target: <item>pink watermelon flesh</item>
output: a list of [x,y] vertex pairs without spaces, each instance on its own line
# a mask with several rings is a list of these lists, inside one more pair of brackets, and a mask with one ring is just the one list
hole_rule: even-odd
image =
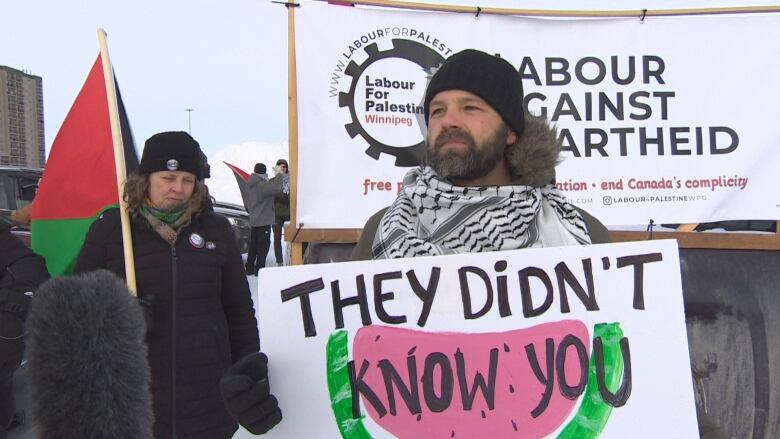
[[[420,413],[412,413],[394,384],[395,416],[388,411],[382,416],[361,393],[362,406],[371,418],[384,429],[397,437],[405,438],[544,437],[557,429],[574,409],[577,399],[567,399],[560,393],[558,376],[554,374],[554,385],[548,407],[534,419],[531,412],[538,406],[546,387],[536,376],[531,366],[525,346],[533,343],[541,372],[547,376],[546,342],[548,338],[554,340],[555,352],[565,336],[572,335],[581,341],[590,357],[590,345],[587,327],[581,321],[566,320],[502,333],[471,333],[429,332],[393,327],[373,325],[360,328],[353,341],[352,355],[356,372],[366,360],[370,364],[361,380],[375,392],[385,409],[390,408],[382,369],[378,366],[381,360],[389,361],[406,387],[411,390],[408,357],[413,355],[417,373],[416,382]],[[447,407],[433,412],[426,403],[422,380],[428,355],[435,352],[443,354],[448,360],[452,375],[452,396]],[[480,374],[488,384],[491,349],[498,349],[493,408],[489,408],[483,390],[473,390],[476,375]],[[570,346],[566,350],[565,375],[568,386],[576,386],[580,380],[581,367],[587,368],[587,361],[581,366],[575,347]],[[462,400],[455,352],[462,353],[467,388],[474,396],[471,408],[466,411]],[[433,391],[437,398],[442,398],[443,364],[440,360],[436,367],[429,367]]]

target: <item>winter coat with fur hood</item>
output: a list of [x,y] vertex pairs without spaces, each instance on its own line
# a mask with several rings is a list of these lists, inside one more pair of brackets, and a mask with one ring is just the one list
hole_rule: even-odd
[[[561,142],[554,127],[550,125],[545,118],[529,115],[526,111],[524,129],[522,134],[515,143],[507,146],[505,156],[514,184],[541,187],[555,180],[555,167],[560,161],[559,156],[561,148]],[[351,260],[367,260],[372,259],[372,247],[378,226],[387,208],[376,213],[369,218],[364,227],[359,241],[351,255]],[[601,222],[580,208],[576,208],[582,216],[593,244],[610,242],[608,230]]]
[[[181,228],[174,246],[164,241],[142,217],[134,217],[131,224],[133,241],[138,294],[142,298],[154,295],[153,326],[147,335],[149,363],[151,367],[153,408],[155,417],[154,434],[156,438],[231,438],[238,426],[225,409],[219,390],[219,380],[230,366],[248,353],[259,351],[259,340],[252,300],[234,234],[226,219],[212,212],[204,211],[194,216],[190,224]],[[121,277],[125,275],[120,217],[116,208],[104,213],[91,227],[76,264],[76,273],[106,268]]]

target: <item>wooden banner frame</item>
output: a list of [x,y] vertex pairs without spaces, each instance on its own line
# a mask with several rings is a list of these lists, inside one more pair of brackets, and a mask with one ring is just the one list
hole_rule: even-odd
[[291,243],[291,250],[290,257],[292,265],[300,265],[303,261],[303,243],[308,242],[298,238],[297,231],[301,229],[304,225],[297,222],[297,215],[298,135],[297,88],[297,71],[296,56],[294,11],[298,4],[290,3],[284,3],[287,8],[288,28],[288,124],[289,154],[290,162],[288,166],[288,171],[290,175],[290,223],[285,226],[284,239]]
[[[298,137],[297,82],[294,12],[299,3],[280,3],[287,7],[288,25],[288,128],[290,155],[291,189],[290,223],[285,226],[284,239],[291,243],[291,264],[298,265],[303,264],[303,251],[305,243],[357,243],[363,229],[305,229],[303,223],[297,223],[297,189]],[[748,6],[742,7],[639,10],[558,10],[518,9],[445,5],[381,0],[356,0],[348,2],[339,2],[346,5],[396,8],[403,9],[474,14],[476,18],[482,14],[546,17],[592,18],[597,17],[634,17],[642,20],[646,17],[757,13],[780,13],[780,6]],[[653,239],[676,239],[680,248],[762,250],[780,251],[780,220],[777,220],[775,233],[703,233],[694,231],[698,224],[682,224],[674,232],[609,231],[612,242],[639,241]]]

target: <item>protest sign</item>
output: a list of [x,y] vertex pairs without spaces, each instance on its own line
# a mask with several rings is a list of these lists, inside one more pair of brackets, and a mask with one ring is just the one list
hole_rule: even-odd
[[260,271],[257,308],[262,350],[269,355],[271,391],[279,398],[285,419],[269,433],[270,437],[420,438],[443,437],[608,437],[697,437],[697,433],[676,241],[667,241],[566,247],[404,259],[269,268]]

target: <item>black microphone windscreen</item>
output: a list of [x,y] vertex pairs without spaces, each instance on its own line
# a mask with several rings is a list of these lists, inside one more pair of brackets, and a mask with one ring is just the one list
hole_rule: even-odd
[[151,438],[153,421],[149,387],[150,375],[145,341],[145,326],[142,310],[121,279],[105,269],[77,276],[53,278],[42,285],[34,295],[27,320],[28,339],[27,354],[32,415],[42,438],[74,439],[97,438]]

